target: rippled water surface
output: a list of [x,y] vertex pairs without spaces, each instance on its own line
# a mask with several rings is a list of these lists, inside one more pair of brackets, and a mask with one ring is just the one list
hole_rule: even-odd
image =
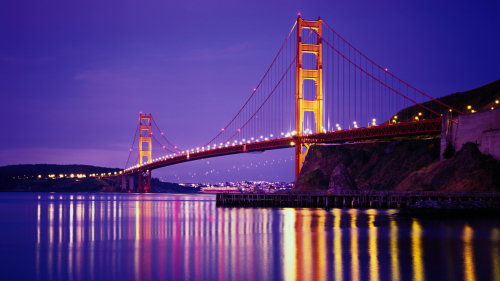
[[391,216],[396,210],[315,209],[227,208],[215,207],[215,195],[52,193],[0,193],[0,280],[321,280],[500,280],[500,220],[419,220]]

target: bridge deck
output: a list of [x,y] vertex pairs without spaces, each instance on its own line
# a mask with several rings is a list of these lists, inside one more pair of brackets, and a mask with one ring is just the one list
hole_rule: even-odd
[[336,131],[283,138],[224,147],[206,150],[200,150],[195,152],[182,154],[171,157],[163,157],[151,163],[138,167],[130,168],[124,171],[125,175],[137,173],[141,170],[152,170],[167,166],[195,160],[233,154],[284,148],[293,147],[295,142],[299,141],[302,143],[338,143],[350,141],[356,141],[394,137],[429,134],[436,134],[441,132],[442,121],[440,118],[420,121],[399,123],[387,125],[382,125]]

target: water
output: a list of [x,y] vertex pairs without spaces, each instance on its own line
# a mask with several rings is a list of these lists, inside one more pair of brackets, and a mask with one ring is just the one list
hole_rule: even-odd
[[0,280],[321,280],[500,280],[500,220],[423,220],[393,217],[394,210],[347,210],[335,209],[328,211],[322,209],[216,208],[214,195],[121,194],[88,193],[0,193]]

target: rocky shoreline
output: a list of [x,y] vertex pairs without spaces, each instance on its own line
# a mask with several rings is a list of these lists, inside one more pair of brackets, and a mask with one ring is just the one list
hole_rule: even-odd
[[500,218],[500,202],[492,201],[420,201],[408,207],[409,208],[402,209],[397,213],[395,215],[403,217],[422,218]]

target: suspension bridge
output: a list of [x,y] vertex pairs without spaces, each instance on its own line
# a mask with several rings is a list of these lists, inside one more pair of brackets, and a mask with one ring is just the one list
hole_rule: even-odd
[[[151,188],[151,174],[152,170],[189,161],[232,154],[295,147],[295,177],[299,174],[310,145],[440,133],[442,128],[441,114],[445,111],[457,115],[461,112],[433,98],[405,82],[370,59],[350,44],[322,20],[304,20],[299,15],[271,64],[236,115],[212,138],[198,147],[190,149],[181,148],[172,144],[161,130],[152,115],[140,113],[139,121],[125,169],[116,175],[123,190],[132,190],[134,186],[134,175],[138,174],[138,192],[148,192]],[[153,145],[165,152],[152,158]],[[138,139],[138,149],[133,148]]]

